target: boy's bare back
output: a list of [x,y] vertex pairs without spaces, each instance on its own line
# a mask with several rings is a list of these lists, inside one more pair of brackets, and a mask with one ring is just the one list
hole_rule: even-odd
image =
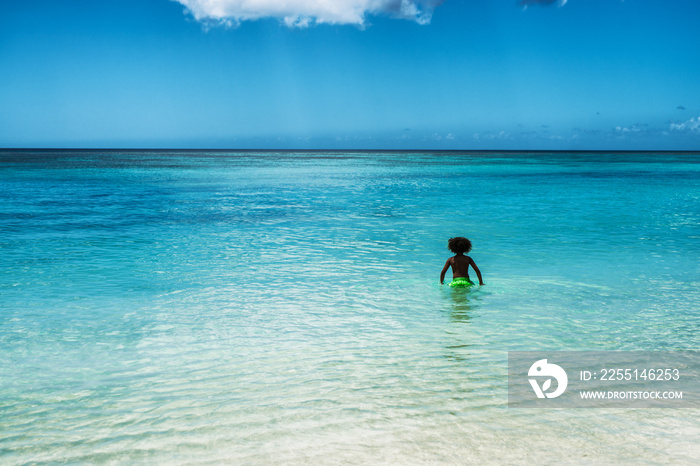
[[470,282],[468,272],[470,265],[476,274],[480,285],[484,285],[482,278],[481,273],[472,258],[463,253],[471,251],[471,243],[467,238],[461,237],[450,238],[448,244],[448,248],[454,252],[455,256],[449,258],[446,262],[441,272],[440,279],[440,284],[444,283],[444,278],[448,269],[452,267],[453,276],[453,280],[457,278],[466,278]]
[[473,264],[473,260],[469,256],[461,255],[456,255],[448,259],[448,263],[452,268],[453,278],[463,277],[468,278],[468,267]]

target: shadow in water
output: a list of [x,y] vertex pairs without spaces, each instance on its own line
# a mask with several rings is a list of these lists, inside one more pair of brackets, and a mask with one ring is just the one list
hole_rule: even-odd
[[475,309],[474,297],[472,293],[469,289],[459,288],[449,288],[445,290],[446,312],[449,319],[449,324],[445,331],[447,340],[445,343],[446,352],[444,356],[448,360],[461,363],[469,360],[467,350],[472,345],[470,336],[471,332],[468,328],[461,325],[456,326],[452,324],[470,324],[472,320],[472,316]]
[[470,301],[470,290],[462,288],[451,288],[446,291],[451,299],[451,303],[449,312],[449,316],[452,322],[457,323],[469,323],[471,319],[470,314],[474,306]]

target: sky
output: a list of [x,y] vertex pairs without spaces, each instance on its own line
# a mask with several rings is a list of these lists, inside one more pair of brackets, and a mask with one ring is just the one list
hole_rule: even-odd
[[0,147],[115,148],[534,150],[700,150],[700,3],[696,0],[338,0],[2,0],[0,19]]

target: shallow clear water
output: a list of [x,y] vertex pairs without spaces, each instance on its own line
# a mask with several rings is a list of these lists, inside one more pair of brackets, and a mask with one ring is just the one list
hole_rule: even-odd
[[[0,463],[347,463],[696,463],[700,458],[699,410],[520,410],[507,408],[507,352],[517,350],[682,350],[700,347],[700,158],[698,154],[432,153],[1,151],[0,164]],[[471,255],[482,271],[487,286],[464,293],[438,284],[439,272],[448,256],[447,238],[465,235],[475,244]]]

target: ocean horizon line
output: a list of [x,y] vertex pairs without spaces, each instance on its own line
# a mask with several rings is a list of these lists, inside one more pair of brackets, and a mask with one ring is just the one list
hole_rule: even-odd
[[365,149],[351,148],[346,149],[338,148],[310,148],[306,149],[302,148],[208,148],[204,147],[194,148],[171,148],[167,147],[155,148],[90,147],[0,147],[1,152],[20,151],[28,152],[35,151],[70,152],[75,151],[110,151],[133,152],[195,152],[199,151],[218,152],[277,152],[304,153],[308,152],[339,153],[427,153],[470,153],[479,154],[502,153],[517,154],[550,153],[559,154],[563,153],[592,154],[609,153],[622,154],[656,153],[677,154],[700,154],[700,148],[696,150],[644,149],[645,150],[621,149],[573,149],[569,150],[559,149],[552,150],[542,149],[389,149],[369,148]]

